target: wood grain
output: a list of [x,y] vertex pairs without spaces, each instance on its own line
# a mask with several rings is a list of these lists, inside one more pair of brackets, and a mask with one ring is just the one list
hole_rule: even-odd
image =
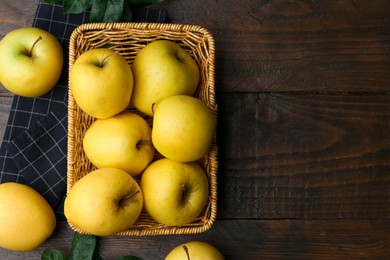
[[[235,219],[243,225],[250,225],[238,219],[345,219],[345,225],[349,223],[348,219],[387,219],[389,215],[388,199],[390,195],[389,159],[390,143],[389,135],[390,96],[301,94],[224,93],[218,95],[219,111],[224,116],[219,119],[218,133],[220,150],[220,159],[218,213],[219,219]],[[128,249],[128,245],[122,247],[121,240],[108,239],[106,250],[108,255]],[[217,230],[217,235],[224,234],[227,230]],[[275,226],[281,225],[282,221],[274,221]],[[157,237],[153,243],[163,243]],[[307,221],[305,225],[312,225],[316,222]],[[344,229],[336,233],[344,236]],[[226,243],[236,240],[232,236]],[[232,228],[234,221],[225,228]],[[52,245],[60,246],[56,241]]]
[[[224,255],[226,260],[245,259],[353,259],[357,258],[364,259],[386,259],[390,254],[390,250],[388,246],[390,242],[390,226],[388,221],[369,221],[365,220],[347,221],[336,220],[332,221],[322,220],[313,221],[291,220],[270,221],[248,220],[222,220],[216,222],[213,228],[205,233],[193,235],[142,237],[105,237],[100,239],[100,252],[104,260],[126,255],[136,255],[146,259],[163,259],[166,254],[176,246],[187,241],[199,240],[207,242],[218,248]],[[60,222],[54,235],[49,239],[37,250],[30,252],[14,252],[0,249],[0,256],[7,260],[34,259],[40,259],[40,254],[44,249],[51,248],[62,250],[69,254],[73,233],[65,222]]]
[[357,1],[343,0],[335,2],[329,1],[290,1],[284,0],[264,1],[252,0],[238,1],[234,0],[220,1],[208,1],[206,5],[202,0],[188,1],[184,0],[164,1],[162,5],[168,10],[168,16],[172,22],[196,24],[206,27],[213,33],[216,41],[217,58],[216,63],[216,74],[217,90],[221,92],[289,91],[340,92],[377,92],[390,92],[390,36],[388,32],[390,21],[388,13],[390,2],[385,0],[365,1]]
[[[139,255],[145,259],[161,259],[175,246],[183,242],[196,239],[212,243],[221,250],[227,259],[386,259],[390,254],[390,226],[389,222],[390,210],[390,41],[390,1],[383,0],[363,1],[344,0],[336,1],[316,0],[251,0],[235,1],[167,0],[159,5],[166,9],[170,22],[196,24],[206,27],[213,33],[216,43],[216,81],[219,109],[218,136],[220,167],[218,175],[218,219],[211,231],[195,235],[152,237],[106,237],[101,239],[101,252],[104,260],[127,254]],[[31,25],[38,1],[19,0],[11,1],[0,0],[0,38],[13,29]],[[60,222],[53,236],[36,251],[23,253],[0,249],[0,259],[39,259],[44,248],[56,248],[69,252],[73,233],[65,222]],[[0,85],[0,132],[2,136],[13,96]]]
[[1,137],[0,141],[3,138],[6,127],[7,122],[8,120],[9,112],[11,108],[12,101],[12,97],[8,97],[0,96],[0,139]]
[[219,189],[219,216],[223,218],[254,218],[269,219],[302,218],[307,219],[316,218],[333,219],[368,218],[388,218],[390,214],[389,200],[390,196],[390,95],[344,95],[302,94],[223,93],[217,96],[220,115],[218,130],[220,154]]
[[0,39],[4,37],[7,33],[15,29],[23,27],[27,27],[32,25],[33,20],[36,10],[38,4],[38,0],[30,1],[12,1],[0,0],[0,8],[1,12],[0,21],[1,26],[0,27]]

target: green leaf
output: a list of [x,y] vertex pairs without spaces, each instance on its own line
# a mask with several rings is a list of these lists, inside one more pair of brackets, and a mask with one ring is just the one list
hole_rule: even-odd
[[51,4],[56,4],[62,1],[63,0],[43,0],[43,2]]
[[102,258],[99,253],[97,248],[96,248],[93,255],[92,259],[95,260],[102,260]]
[[63,12],[66,14],[75,14],[80,13],[86,11],[91,7],[90,21],[93,22],[132,22],[132,7],[140,7],[163,2],[165,0],[43,0],[44,2],[52,4],[63,2]]
[[100,260],[101,258],[98,252],[97,241],[97,237],[93,235],[87,235],[75,233],[75,234],[72,241],[72,246],[71,259],[84,260]]
[[124,4],[124,0],[107,0],[107,6],[106,11],[104,17],[102,21],[105,22],[115,22],[120,21],[120,19],[122,16]]
[[127,1],[125,2],[124,3],[123,12],[121,17],[120,20],[120,21],[125,22],[131,22],[132,20],[132,11],[131,7],[128,3]]
[[142,258],[135,256],[121,256],[123,257],[118,257],[113,260],[142,260]]
[[70,260],[70,258],[62,251],[54,249],[46,249],[42,252],[41,259],[42,260]]
[[103,19],[106,11],[107,5],[107,1],[97,0],[93,0],[91,9],[90,20],[92,22],[101,22]]
[[63,5],[64,13],[80,13],[87,10],[92,4],[92,0],[63,0]]

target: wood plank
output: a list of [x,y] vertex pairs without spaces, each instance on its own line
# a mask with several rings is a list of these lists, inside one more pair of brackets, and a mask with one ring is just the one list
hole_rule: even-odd
[[9,91],[0,83],[0,97],[12,97],[15,95],[13,94]]
[[[188,241],[199,240],[214,244],[224,255],[226,260],[235,259],[325,259],[350,259],[354,258],[373,259],[386,259],[390,254],[390,249],[388,245],[390,241],[390,225],[388,221],[373,221],[361,220],[341,221],[315,220],[311,221],[291,220],[268,221],[250,220],[221,220],[216,222],[212,229],[205,233],[192,235],[178,235],[142,237],[105,237],[100,239],[100,251],[103,259],[113,259],[118,256],[129,255],[136,255],[146,259],[162,259],[175,246]],[[65,222],[60,222],[54,235],[50,238],[37,250],[30,252],[13,252],[0,248],[0,258],[9,260],[30,259],[40,259],[41,252],[47,248],[55,248],[69,253],[72,239],[74,233]]]
[[4,135],[5,130],[8,119],[9,113],[10,111],[13,98],[14,97],[4,96],[0,96],[0,138],[1,138],[0,140],[2,140]]
[[[199,0],[191,1],[180,0],[176,1],[166,1],[159,5],[167,10],[168,16],[171,22],[198,24],[207,28],[214,34],[217,46],[216,79],[218,91],[273,91],[360,92],[385,92],[390,90],[390,76],[388,72],[390,68],[390,49],[388,45],[390,38],[386,30],[390,24],[387,12],[390,8],[390,2],[382,0],[360,2],[343,0],[335,4],[328,1],[305,2],[261,1],[256,0],[236,1],[212,1],[206,5]],[[23,26],[31,25],[37,1],[12,1],[11,3],[0,1],[0,9],[6,11],[0,19],[1,24],[0,37],[11,30]]]
[[[224,93],[218,95],[219,115],[218,137],[220,156],[218,215],[221,218],[259,218],[264,219],[305,218],[371,218],[389,218],[390,177],[388,173],[390,169],[390,96],[331,95],[311,94],[262,94]],[[2,125],[4,129],[11,99],[3,97],[1,101]]]
[[[226,91],[358,91],[362,92],[373,91],[390,91],[390,77],[389,73],[390,59],[388,42],[390,38],[386,30],[390,24],[387,12],[390,8],[390,2],[382,0],[360,2],[343,0],[335,4],[328,1],[306,2],[292,2],[247,0],[243,1],[213,1],[205,5],[199,0],[164,1],[161,6],[167,10],[171,22],[198,24],[207,27],[214,34],[217,45],[217,91]],[[0,1],[0,9],[5,10],[1,18],[0,38],[13,29],[31,25],[38,1]]]
[[206,5],[202,0],[179,0],[175,1],[165,1],[160,5],[166,9],[171,22],[195,24],[206,27],[213,33],[216,43],[216,89],[221,92],[286,91],[347,92],[377,92],[390,91],[390,54],[388,29],[390,25],[388,10],[390,10],[390,2],[385,0],[365,1],[355,1],[345,0],[334,2],[324,0],[320,1],[265,1],[253,0],[237,1],[233,0],[223,1],[208,1]]
[[219,209],[218,213],[220,218],[245,218],[276,219],[294,218],[347,219],[351,218],[374,219],[388,219],[390,215],[389,201],[390,193],[390,95],[377,96],[362,95],[283,94],[249,93],[220,93],[217,98],[219,105],[218,139],[220,155],[220,167],[218,178]]
[[38,0],[28,1],[23,0],[15,1],[8,1],[0,0],[0,9],[2,12],[0,18],[0,39],[4,37],[7,33],[15,29],[23,27],[27,27],[32,25],[37,6],[39,1]]

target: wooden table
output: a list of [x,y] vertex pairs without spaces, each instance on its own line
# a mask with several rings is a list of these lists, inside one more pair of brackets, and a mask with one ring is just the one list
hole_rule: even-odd
[[[167,0],[160,5],[166,9],[171,22],[196,24],[206,27],[213,33],[216,43],[216,81],[219,110],[218,138],[220,153],[220,167],[218,175],[218,220],[210,231],[195,235],[148,237],[107,237],[102,239],[101,252],[104,259],[130,254],[141,256],[145,259],[161,259],[177,244],[190,240],[202,240],[213,244],[221,250],[227,259],[290,259],[357,258],[382,259],[390,255],[390,0],[359,1],[249,0],[235,1]],[[0,0],[0,37],[14,28],[31,25],[37,1],[20,0],[10,1]],[[54,235],[37,250],[29,253],[18,253],[0,249],[0,259],[39,259],[40,253],[44,248],[54,248],[69,251],[73,233],[65,222],[60,222]],[[0,93],[0,131],[2,136],[13,96],[2,87]]]

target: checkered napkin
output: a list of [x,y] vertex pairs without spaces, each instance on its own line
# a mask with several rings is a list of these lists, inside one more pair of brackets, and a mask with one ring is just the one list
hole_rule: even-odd
[[[57,37],[63,47],[64,57],[64,68],[60,79],[56,86],[48,93],[40,97],[34,98],[26,98],[15,95],[13,101],[0,150],[0,183],[9,182],[17,182],[27,184],[37,190],[49,203],[54,209],[59,219],[64,219],[63,212],[63,203],[66,192],[67,142],[67,103],[68,69],[67,65],[69,40],[72,32],[78,25],[89,22],[89,12],[65,15],[61,5],[55,5],[39,2],[34,20],[33,26],[47,30]],[[164,22],[166,17],[164,10],[155,8],[141,8],[134,11],[133,16],[133,21]]]

